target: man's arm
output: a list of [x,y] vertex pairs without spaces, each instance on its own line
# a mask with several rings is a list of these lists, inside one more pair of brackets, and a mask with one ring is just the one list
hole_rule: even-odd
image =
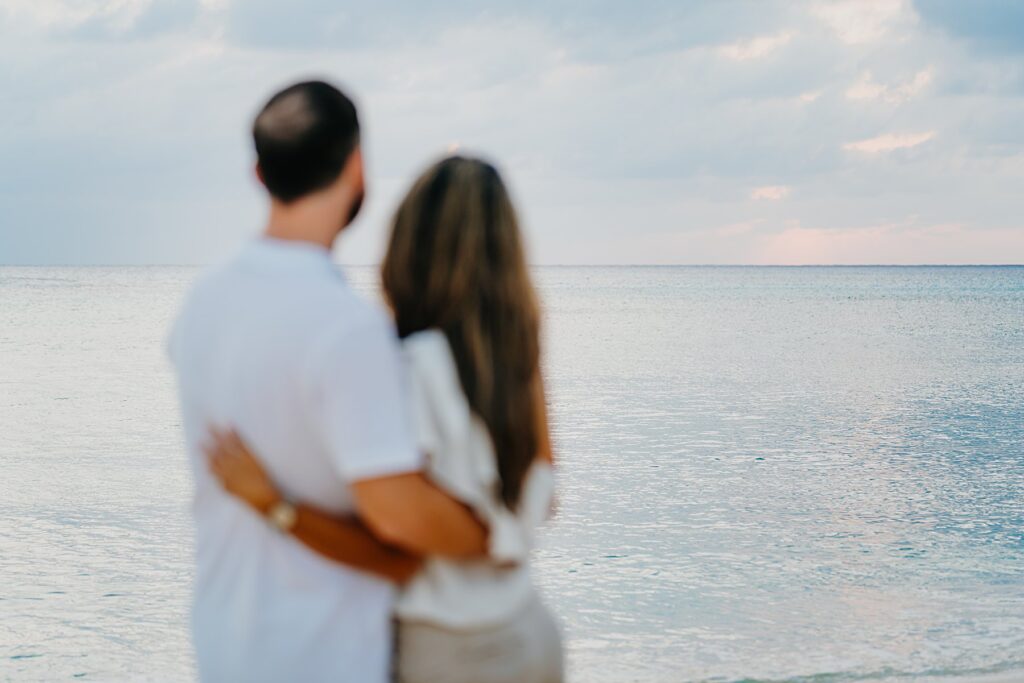
[[484,557],[488,551],[488,536],[486,528],[468,507],[443,493],[425,478],[422,473],[410,473],[355,482],[351,486],[358,514],[372,532],[383,541],[417,555],[442,555],[458,558]]
[[457,557],[485,556],[487,549],[487,531],[466,507],[438,490],[422,476],[423,456],[413,433],[398,341],[388,321],[381,315],[368,315],[362,321],[351,321],[323,339],[312,357],[308,376],[311,400],[310,413],[340,478],[347,482],[353,495],[356,511],[369,530],[385,542],[418,555],[439,554]]
[[[443,555],[460,558],[482,557],[488,554],[488,530],[467,506],[451,498],[437,488],[420,473],[414,473],[366,480],[351,484],[357,509],[364,522],[377,537],[388,543],[418,555]],[[533,384],[538,435],[538,457],[551,464],[553,458],[543,380],[539,371]]]

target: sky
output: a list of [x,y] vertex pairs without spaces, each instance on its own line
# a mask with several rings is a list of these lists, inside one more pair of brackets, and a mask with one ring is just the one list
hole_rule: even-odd
[[251,118],[270,94],[291,82],[315,76],[335,82],[354,97],[361,112],[370,192],[365,210],[338,245],[337,259],[354,264],[376,263],[382,253],[391,212],[419,170],[453,148],[494,160],[508,180],[523,219],[532,262],[540,264],[817,264],[1024,263],[1024,3],[1017,0],[716,0],[514,0],[378,0],[0,0],[0,264],[205,264],[221,260],[262,227],[266,203],[252,172]]

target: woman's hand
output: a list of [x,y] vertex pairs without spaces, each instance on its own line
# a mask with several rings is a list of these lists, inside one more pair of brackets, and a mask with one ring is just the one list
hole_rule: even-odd
[[252,453],[234,430],[223,432],[211,428],[210,438],[202,447],[209,459],[211,471],[229,493],[239,498],[260,513],[264,515],[283,498],[258,460]]

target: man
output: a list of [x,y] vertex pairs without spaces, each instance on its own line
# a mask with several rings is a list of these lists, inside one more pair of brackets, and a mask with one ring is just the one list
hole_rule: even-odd
[[287,532],[307,521],[285,500],[270,503],[263,520],[220,489],[210,472],[201,448],[210,427],[234,427],[262,457],[271,475],[289,497],[337,515],[357,513],[368,529],[388,543],[415,554],[483,555],[487,534],[468,510],[430,485],[420,473],[421,461],[406,421],[397,343],[387,316],[353,294],[329,257],[335,238],[356,217],[365,193],[356,108],[344,94],[326,83],[306,81],[275,94],[256,118],[253,131],[259,177],[270,196],[270,212],[263,236],[247,246],[234,260],[204,277],[189,296],[172,333],[170,349],[178,380],[186,439],[194,474],[197,565],[193,613],[193,632],[200,678],[205,681],[343,681],[385,683],[391,652],[390,614],[395,588],[385,577],[402,575],[353,522],[351,568],[328,561],[302,546]]

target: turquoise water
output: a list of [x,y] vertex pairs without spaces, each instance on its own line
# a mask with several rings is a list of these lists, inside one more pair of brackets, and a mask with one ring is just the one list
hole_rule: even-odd
[[[832,681],[1024,670],[1024,268],[879,268],[545,268],[536,270],[546,309],[547,365],[560,470],[560,508],[536,556],[537,577],[568,633],[572,681],[587,682],[814,679]],[[171,268],[68,269],[0,267],[0,679],[187,680],[192,672],[186,623],[190,562],[188,486],[171,381],[162,353],[163,336],[180,296],[197,271]],[[356,286],[372,291],[373,271],[351,269]]]

